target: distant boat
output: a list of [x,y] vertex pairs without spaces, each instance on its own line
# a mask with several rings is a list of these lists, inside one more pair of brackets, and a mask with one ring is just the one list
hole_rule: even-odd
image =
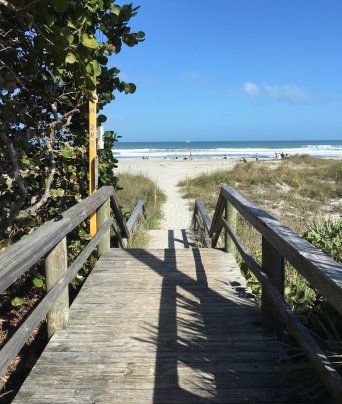
[[192,141],[190,140],[186,140],[186,143],[190,143]]

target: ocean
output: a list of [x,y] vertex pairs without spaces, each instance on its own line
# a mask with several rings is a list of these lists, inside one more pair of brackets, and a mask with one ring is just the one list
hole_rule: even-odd
[[260,158],[267,158],[274,157],[276,152],[290,155],[299,154],[306,154],[318,157],[331,158],[342,158],[342,140],[308,140],[306,141],[195,141],[173,142],[116,142],[112,150],[115,158],[119,159],[140,159],[144,158],[155,159],[182,159],[191,153],[193,158],[211,158],[215,159],[239,157],[254,157],[257,153]]

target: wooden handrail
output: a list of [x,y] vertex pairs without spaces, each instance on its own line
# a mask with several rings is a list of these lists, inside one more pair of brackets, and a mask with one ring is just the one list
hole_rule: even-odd
[[10,285],[30,268],[42,257],[43,257],[70,232],[87,218],[93,212],[103,204],[113,193],[113,187],[103,187],[65,212],[59,217],[48,222],[32,232],[26,237],[9,247],[0,255],[0,293],[7,289]]
[[[262,234],[262,235],[278,252],[282,256],[306,278],[312,286],[316,288],[339,313],[342,314],[342,266],[313,246],[309,242],[302,238],[296,233],[273,217],[266,212],[257,207],[231,187],[223,186],[219,198],[228,200],[246,220]],[[213,236],[214,222],[209,235]]]
[[203,203],[199,200],[195,200],[195,206],[192,221],[193,226],[195,231],[198,231],[200,234],[200,238],[202,243],[207,247],[208,245],[207,239],[209,238],[209,234],[211,226],[211,219],[208,214],[205,208]]
[[[209,233],[212,240],[212,247],[216,247],[221,231],[224,230],[226,235],[234,244],[247,266],[260,282],[262,286],[262,318],[269,316],[274,323],[271,330],[281,335],[281,327],[279,327],[279,315],[289,330],[296,339],[320,376],[323,382],[337,403],[342,403],[342,378],[333,367],[330,361],[307,330],[292,311],[283,296],[284,258],[315,287],[340,314],[342,314],[342,266],[333,260],[269,214],[254,205],[230,186],[222,186]],[[230,225],[225,219],[230,204],[255,228],[261,233],[263,242],[262,261],[261,267],[246,250]],[[263,326],[270,326],[266,319]]]
[[[139,201],[127,224],[124,219],[112,186],[107,186],[100,189],[59,216],[56,220],[52,220],[40,227],[24,238],[4,251],[0,256],[0,293],[7,289],[11,284],[35,264],[40,258],[45,257],[64,239],[67,234],[73,230],[96,210],[102,215],[97,232],[72,264],[60,276],[37,306],[0,351],[0,374],[4,372],[10,362],[17,354],[30,336],[35,328],[42,320],[56,302],[96,247],[103,244],[101,249],[104,253],[109,246],[109,228],[113,227],[119,239],[120,245],[123,237],[129,237],[139,215],[143,211],[144,201]],[[109,209],[104,209],[107,203],[109,208],[109,199],[116,219],[109,216]],[[52,333],[59,328],[57,323],[52,328]],[[107,236],[108,240],[104,242]]]
[[128,220],[126,224],[126,226],[128,230],[128,234],[130,234],[138,218],[142,213],[144,208],[144,202],[143,200],[139,200],[136,205]]
[[106,231],[109,229],[112,224],[113,220],[111,217],[101,228],[91,240],[76,259],[70,266],[65,274],[47,293],[41,301],[2,349],[0,352],[0,374],[3,373],[10,362],[16,355],[37,326],[42,320],[56,300],[82,267],[87,259],[96,247]]

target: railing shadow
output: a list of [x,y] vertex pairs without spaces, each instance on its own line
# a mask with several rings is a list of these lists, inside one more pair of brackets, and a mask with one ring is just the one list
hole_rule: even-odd
[[[251,333],[256,330],[259,319],[257,312],[246,298],[237,297],[233,300],[220,294],[208,287],[207,277],[200,252],[194,249],[191,265],[196,265],[196,279],[178,269],[176,251],[165,249],[163,260],[146,251],[145,252],[149,267],[163,278],[160,301],[158,328],[146,323],[146,329],[152,336],[145,342],[156,346],[155,380],[153,402],[157,404],[166,402],[193,403],[229,402],[228,394],[234,394],[233,391],[246,390],[246,399],[252,400],[246,402],[258,402],[256,394],[263,394],[263,388],[284,387],[284,380],[280,364],[276,362],[278,348],[275,349],[274,336],[259,330],[259,336],[254,337],[259,344],[253,349],[248,343]],[[233,318],[229,312],[236,306],[248,306],[248,318]],[[249,367],[250,360],[254,363],[248,375],[239,373],[242,364],[244,370]],[[142,256],[133,250],[126,251],[141,261]],[[239,344],[246,345],[246,351],[236,348]],[[234,292],[234,288],[227,284],[229,292]],[[290,397],[294,394],[286,390],[286,396]],[[263,355],[256,351],[262,346]],[[280,354],[278,359],[285,359],[284,355]],[[264,373],[259,372],[258,367],[261,367]],[[264,376],[265,371],[269,377]]]

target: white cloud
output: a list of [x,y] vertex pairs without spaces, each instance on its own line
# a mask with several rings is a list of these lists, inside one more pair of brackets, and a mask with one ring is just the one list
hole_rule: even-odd
[[328,101],[319,97],[315,97],[309,94],[306,90],[301,88],[294,84],[271,85],[265,84],[257,84],[250,81],[246,81],[240,91],[241,91],[252,97],[258,96],[269,97],[274,100],[279,102],[283,102],[303,104],[318,104]]
[[249,81],[244,83],[243,90],[244,92],[250,95],[255,95],[259,94],[259,89],[258,85],[252,82]]
[[294,103],[311,103],[315,100],[304,90],[300,88],[293,84],[285,84],[283,85],[266,85],[265,90],[266,94],[272,98],[279,101],[286,101]]

